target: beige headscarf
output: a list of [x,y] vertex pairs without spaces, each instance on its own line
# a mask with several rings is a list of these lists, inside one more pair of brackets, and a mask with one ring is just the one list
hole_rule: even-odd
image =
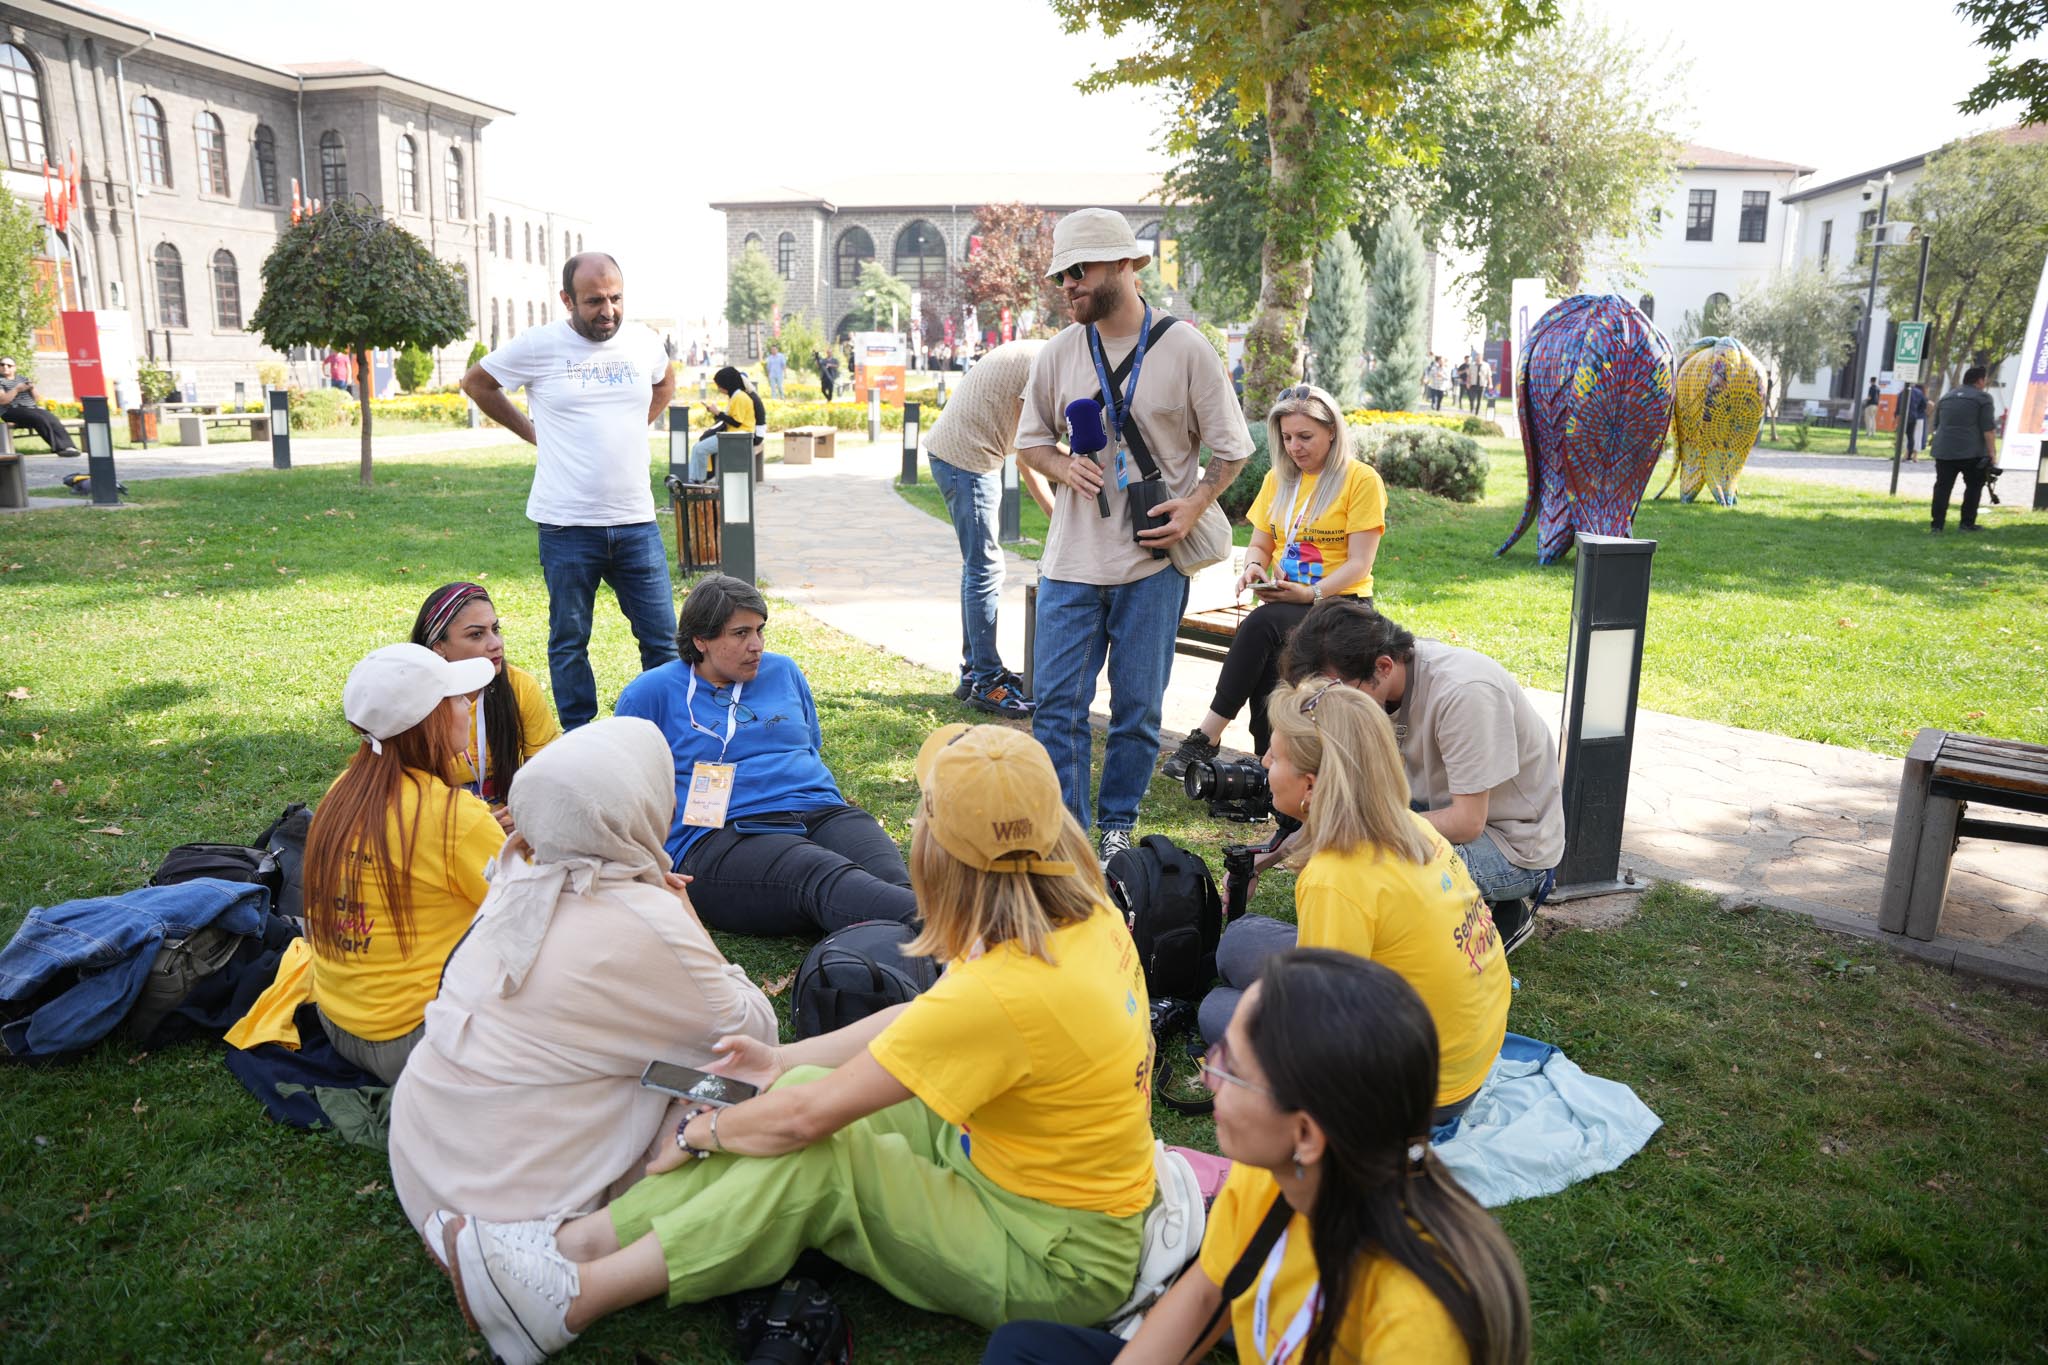
[[518,770],[508,796],[515,829],[533,849],[532,862],[503,857],[472,932],[473,946],[494,952],[503,965],[497,988],[500,997],[517,992],[533,962],[563,893],[588,893],[603,882],[636,881],[663,888],[670,861],[664,847],[676,801],[673,753],[658,727],[642,718],[614,718],[583,726],[556,740]]

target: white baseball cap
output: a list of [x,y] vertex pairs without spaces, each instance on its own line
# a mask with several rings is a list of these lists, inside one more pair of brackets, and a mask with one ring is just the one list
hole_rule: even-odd
[[1102,261],[1134,260],[1141,270],[1152,258],[1149,251],[1138,241],[1124,216],[1117,211],[1100,208],[1083,208],[1065,215],[1054,228],[1053,254],[1048,270],[1048,277],[1056,277],[1073,265]]
[[407,643],[383,647],[370,653],[351,670],[343,692],[344,714],[349,723],[368,737],[373,752],[382,753],[381,741],[397,736],[424,721],[446,697],[477,693],[496,676],[496,665],[489,658],[479,657],[450,662],[424,646]]

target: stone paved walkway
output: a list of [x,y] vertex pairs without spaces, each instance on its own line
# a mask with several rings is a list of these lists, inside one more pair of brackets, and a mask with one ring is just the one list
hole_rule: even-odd
[[[1639,876],[1684,881],[1725,896],[1803,914],[1831,928],[1872,938],[1901,764],[1881,755],[1643,711],[1639,723],[1625,826],[1623,866]],[[773,466],[757,500],[761,573],[778,595],[856,637],[939,671],[955,671],[959,663],[958,551],[948,525],[904,503],[891,486],[900,466],[900,449],[886,442],[882,449],[842,443],[840,457],[805,467]],[[1883,935],[1886,942],[1940,965],[2048,988],[2048,850],[1971,840],[1961,845],[1941,938],[1927,945]],[[1205,711],[1218,666],[1178,656],[1165,704],[1166,725],[1176,732],[1191,728]],[[1002,656],[1014,667],[1022,663],[1023,593],[1037,566],[1010,555],[999,621]],[[1224,568],[1204,576],[1194,589],[1195,602],[1228,600],[1232,574]],[[1549,718],[1562,714],[1558,694],[1536,693],[1537,709]],[[1226,745],[1249,751],[1250,738],[1239,723],[1226,733]]]

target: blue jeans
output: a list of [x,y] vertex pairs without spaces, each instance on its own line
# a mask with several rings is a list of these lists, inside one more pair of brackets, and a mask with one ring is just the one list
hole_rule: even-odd
[[1169,564],[1147,578],[1121,585],[1098,585],[1043,579],[1038,583],[1033,686],[1039,706],[1033,717],[1033,734],[1047,750],[1059,777],[1064,804],[1084,830],[1088,828],[1092,745],[1088,718],[1100,672],[1107,659],[1111,692],[1110,723],[1094,822],[1102,829],[1131,829],[1157,761],[1164,691],[1172,665],[1174,642],[1188,596],[1189,580]]
[[609,582],[639,644],[643,671],[677,660],[675,609],[667,556],[657,523],[651,522],[612,526],[566,526],[542,523],[539,528],[540,561],[549,596],[550,628],[548,652],[553,693],[559,720],[565,731],[590,722],[597,714],[596,686],[587,653],[598,583]]
[[1524,868],[1510,861],[1498,841],[1489,833],[1483,831],[1473,842],[1454,846],[1483,897],[1488,902],[1516,900],[1533,894],[1543,880],[1546,870]]
[[934,456],[929,461],[932,477],[946,501],[963,557],[960,597],[963,638],[961,676],[976,688],[995,682],[1003,670],[997,646],[996,624],[999,598],[1004,576],[1004,563],[996,529],[1001,491],[997,471],[973,474]]
[[686,481],[692,483],[702,483],[708,480],[717,448],[718,433],[714,432],[701,438],[691,447],[687,463]]
[[982,1365],[1111,1365],[1126,1343],[1114,1335],[1099,1328],[1075,1326],[1039,1320],[1017,1320],[1002,1324],[992,1336],[982,1358]]

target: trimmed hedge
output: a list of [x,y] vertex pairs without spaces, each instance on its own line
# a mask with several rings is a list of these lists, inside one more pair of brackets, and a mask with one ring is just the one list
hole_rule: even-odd
[[1427,425],[1387,423],[1353,427],[1352,437],[1357,457],[1373,465],[1387,484],[1414,489],[1457,502],[1476,503],[1483,494],[1488,465],[1476,442],[1466,435]]

